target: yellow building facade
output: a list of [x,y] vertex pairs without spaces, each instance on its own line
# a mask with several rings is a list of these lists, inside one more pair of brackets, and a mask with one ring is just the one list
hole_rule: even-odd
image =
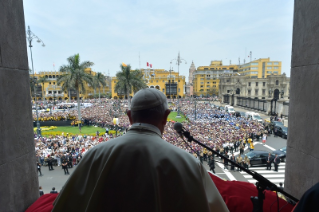
[[[30,73],[30,78],[34,78],[33,77],[38,79],[42,77],[44,77],[48,80],[44,84],[40,83],[38,84],[38,88],[36,88],[36,99],[38,100],[42,100],[51,101],[55,99],[56,100],[67,100],[69,99],[69,95],[68,91],[63,91],[61,86],[57,86],[57,81],[58,77],[63,73],[56,71],[42,71],[44,72],[35,73],[35,75],[31,74]],[[85,92],[80,92],[80,99],[84,99],[93,98],[94,96],[94,88],[90,85],[86,83],[85,84]],[[106,93],[110,92],[109,90],[109,86],[107,85],[104,87],[99,89],[101,93]],[[90,67],[84,71],[92,76],[96,76],[96,72],[92,71]],[[76,92],[71,90],[70,93],[71,99],[76,100]],[[35,99],[34,94],[32,97],[33,101]],[[96,91],[98,94],[98,89]]]
[[211,96],[218,95],[219,89],[218,91],[219,85],[219,77],[222,75],[226,75],[236,73],[238,72],[238,65],[233,64],[227,65],[223,65],[222,61],[220,60],[215,60],[211,62],[209,66],[199,66],[193,73],[193,92],[194,96]]
[[[163,69],[141,69],[141,70],[143,74],[143,79],[149,88],[152,88],[157,89],[163,92],[167,97],[168,98],[184,98],[185,96],[185,76],[179,75],[178,72],[171,71],[167,71]],[[124,96],[120,94],[116,93],[114,89],[117,82],[118,81],[116,77],[112,77],[112,81],[111,85],[112,89],[112,98],[116,99],[120,98],[120,99],[124,98]],[[133,91],[129,96],[133,97]],[[171,94],[170,92],[171,89]]]
[[277,75],[281,75],[281,62],[279,61],[271,61],[270,58],[261,58],[244,64],[238,66],[238,71],[241,75],[245,75],[249,77],[250,78],[266,78],[270,75],[272,74]]

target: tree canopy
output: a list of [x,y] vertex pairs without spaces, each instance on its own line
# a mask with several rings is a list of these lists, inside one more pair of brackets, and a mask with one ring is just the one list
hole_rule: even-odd
[[133,91],[134,93],[143,88],[147,87],[146,83],[143,80],[143,73],[139,70],[131,70],[131,66],[130,65],[124,66],[121,64],[120,66],[121,70],[116,74],[117,82],[115,85],[114,91],[120,94],[126,95],[129,100],[129,94]]
[[80,98],[79,96],[80,92],[85,92],[85,84],[87,83],[91,85],[93,85],[93,76],[85,72],[85,69],[89,68],[94,65],[94,63],[89,61],[80,62],[80,58],[79,54],[75,54],[74,56],[70,56],[67,60],[68,64],[66,65],[62,65],[59,70],[62,74],[58,77],[57,83],[58,85],[62,85],[62,89],[73,89],[75,90],[77,95],[78,111],[78,117],[79,121],[81,120],[80,103]]

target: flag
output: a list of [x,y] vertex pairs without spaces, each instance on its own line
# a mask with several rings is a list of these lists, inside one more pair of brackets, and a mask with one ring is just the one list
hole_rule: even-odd
[[150,68],[152,68],[152,64],[150,64]]
[[147,66],[148,68],[149,64],[147,61]]
[[126,64],[122,62],[122,66],[127,67],[127,65]]

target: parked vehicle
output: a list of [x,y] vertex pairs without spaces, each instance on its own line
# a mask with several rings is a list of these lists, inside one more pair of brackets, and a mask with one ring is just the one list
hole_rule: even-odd
[[252,112],[246,112],[245,115],[246,118],[251,118],[249,119],[255,120],[261,123],[263,123],[263,120],[258,113]]
[[275,125],[274,128],[275,129],[274,131],[276,135],[281,137],[287,139],[288,132],[288,128],[282,125]]
[[279,158],[280,156],[281,161],[284,162],[286,158],[286,147],[282,147],[284,148],[278,149],[272,152],[273,157],[275,157],[276,153],[278,156]]
[[273,126],[284,126],[282,122],[276,121],[271,121],[270,124],[269,124],[272,129],[275,127]]
[[[260,166],[267,165],[268,153],[269,155],[269,153],[265,151],[255,150],[253,151],[251,151],[245,154],[249,159],[250,161],[250,166],[258,165]],[[273,160],[273,155],[272,158]]]
[[234,114],[235,112],[234,107],[230,106],[231,105],[226,105],[225,107],[225,111],[229,113]]

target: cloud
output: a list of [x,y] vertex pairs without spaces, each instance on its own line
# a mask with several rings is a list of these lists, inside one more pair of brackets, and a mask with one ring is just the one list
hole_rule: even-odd
[[130,1],[126,0],[113,1],[95,0],[91,1],[79,0],[62,0],[48,1],[26,0],[24,4],[26,25],[30,25],[33,32],[39,36],[45,43],[46,47],[41,49],[35,45],[33,49],[37,70],[50,70],[54,60],[57,67],[66,63],[66,58],[76,53],[80,53],[82,59],[95,62],[94,70],[106,73],[108,69],[113,76],[119,69],[119,64],[123,62],[130,63],[134,69],[139,67],[139,51],[141,56],[141,64],[144,68],[146,62],[153,62],[155,68],[169,69],[171,60],[176,57],[179,50],[188,64],[180,67],[181,74],[188,75],[188,69],[193,59],[195,66],[208,65],[211,60],[220,59],[228,61],[238,62],[238,57],[245,58],[245,49],[247,49],[246,54],[251,50],[256,57],[270,57],[274,60],[279,60],[283,62],[283,70],[289,70],[290,66],[293,2],[286,1],[224,0],[200,0],[196,1],[180,0],[147,1],[143,0]]

